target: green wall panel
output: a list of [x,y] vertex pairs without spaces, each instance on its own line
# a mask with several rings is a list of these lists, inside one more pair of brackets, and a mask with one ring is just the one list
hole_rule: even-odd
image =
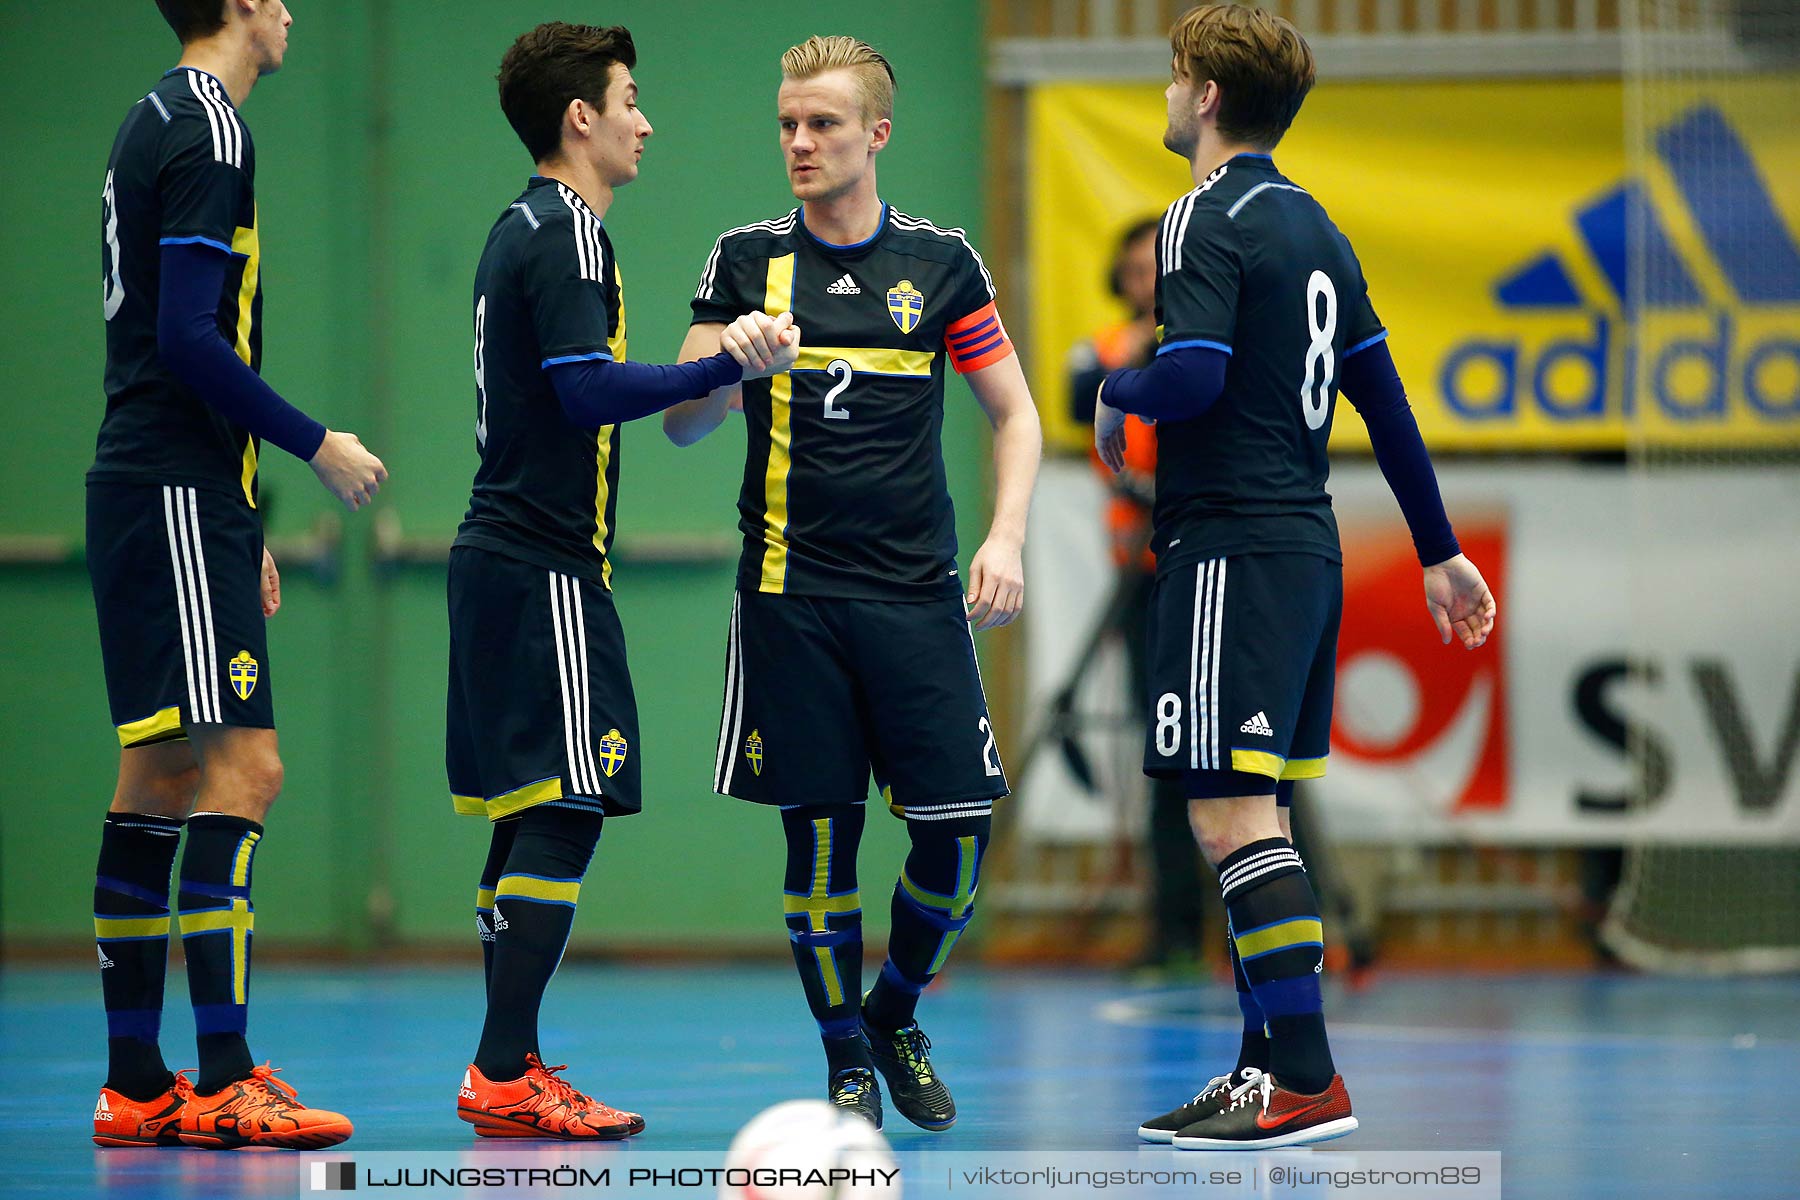
[[[773,112],[780,50],[814,32],[855,32],[890,54],[900,78],[895,141],[882,159],[883,196],[903,209],[980,234],[981,10],[973,4],[787,6],[726,33],[715,4],[633,1],[595,11],[534,2],[299,2],[285,71],[261,83],[243,111],[256,141],[265,262],[266,377],[329,425],[358,431],[394,472],[373,513],[339,514],[304,466],[272,450],[263,470],[271,534],[296,536],[323,518],[343,527],[338,577],[320,581],[292,563],[269,641],[288,782],[257,863],[263,945],[310,943],[349,948],[466,938],[486,828],[450,814],[441,772],[446,630],[441,569],[372,567],[372,518],[383,513],[409,536],[447,540],[461,516],[475,463],[468,288],[487,229],[531,169],[496,103],[493,74],[510,38],[541,19],[625,22],[637,38],[643,109],[655,127],[639,181],[622,191],[607,220],[625,278],[632,358],[667,362],[680,346],[694,280],[719,231],[789,209]],[[8,5],[0,19],[0,125],[12,160],[0,196],[9,374],[3,402],[13,434],[0,480],[0,536],[81,537],[83,479],[102,407],[97,226],[102,165],[120,116],[175,59],[175,45],[149,3],[110,13],[103,38],[52,6]],[[624,560],[614,578],[642,713],[646,814],[609,825],[591,875],[579,944],[725,947],[778,941],[779,831],[771,813],[710,795],[731,570],[729,563],[676,566]],[[86,579],[79,567],[0,567],[0,917],[7,939],[79,943],[85,938],[96,831],[116,770]],[[739,427],[677,452],[650,421],[625,431],[620,536],[731,533],[744,442]],[[952,378],[944,437],[966,560],[985,525],[985,425],[966,389]],[[901,825],[872,812],[864,869],[874,927],[905,844]]]

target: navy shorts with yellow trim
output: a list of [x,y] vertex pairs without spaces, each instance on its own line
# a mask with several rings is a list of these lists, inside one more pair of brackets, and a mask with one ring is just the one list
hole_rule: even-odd
[[87,486],[86,557],[94,595],[111,717],[123,748],[184,738],[191,724],[274,728],[274,715],[261,591],[263,534],[259,515],[242,498],[206,488],[92,481]]
[[1323,556],[1300,553],[1233,555],[1175,568],[1157,578],[1149,601],[1149,711],[1144,762],[1146,775],[1184,778],[1202,788],[1191,795],[1226,794],[1210,787],[1220,773],[1237,772],[1246,790],[1226,789],[1230,794],[1274,793],[1276,781],[1322,777],[1329,751],[1337,640],[1343,596],[1342,565]]
[[920,601],[896,602],[740,591],[733,600],[721,732],[715,758],[715,791],[754,802],[778,805],[839,805],[865,802],[871,773],[894,814],[918,821],[982,815],[1008,789],[990,721],[965,607],[959,595]]
[[448,781],[456,811],[497,820],[550,801],[598,809],[611,817],[640,811],[640,758],[637,709],[627,664],[623,632],[609,592],[602,585],[474,547],[458,546],[451,550],[447,586],[450,632],[446,754]]

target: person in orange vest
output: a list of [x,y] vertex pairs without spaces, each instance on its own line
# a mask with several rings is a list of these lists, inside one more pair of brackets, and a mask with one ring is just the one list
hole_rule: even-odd
[[[1148,835],[1152,878],[1150,935],[1138,964],[1156,974],[1190,974],[1197,970],[1205,891],[1187,815],[1187,805],[1178,781],[1152,780]],[[1098,386],[1108,372],[1123,367],[1143,367],[1152,360],[1157,344],[1154,310],[1157,267],[1155,244],[1159,217],[1150,216],[1134,222],[1122,232],[1107,275],[1108,289],[1129,311],[1126,319],[1103,326],[1072,349],[1069,359],[1072,407],[1077,420],[1091,423]],[[1118,631],[1127,648],[1130,685],[1139,696],[1147,689],[1145,603],[1155,572],[1155,559],[1149,548],[1156,458],[1156,427],[1137,421],[1126,421],[1125,467],[1116,476],[1092,456],[1111,493],[1105,516],[1114,565],[1143,595],[1124,607],[1124,620]]]

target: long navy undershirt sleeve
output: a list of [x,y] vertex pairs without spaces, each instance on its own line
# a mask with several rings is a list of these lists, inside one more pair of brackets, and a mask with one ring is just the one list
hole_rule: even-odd
[[1201,415],[1216,402],[1223,390],[1229,354],[1215,349],[1188,347],[1158,355],[1148,366],[1140,369],[1122,368],[1107,374],[1098,399],[1113,409],[1158,420],[1185,420]]
[[219,331],[217,312],[230,256],[206,244],[166,244],[161,248],[157,335],[158,352],[167,369],[220,413],[262,439],[307,462],[316,454],[328,430],[285,400],[240,358]]
[[596,359],[556,364],[547,369],[565,414],[580,428],[591,428],[628,421],[657,413],[681,402],[703,397],[718,388],[741,382],[743,368],[727,353],[721,352],[707,358],[679,364],[664,365]]
[[1387,344],[1382,340],[1344,360],[1340,374],[1340,392],[1364,418],[1379,468],[1397,500],[1410,531],[1420,563],[1427,567],[1456,556],[1461,551],[1444,507],[1431,463]]

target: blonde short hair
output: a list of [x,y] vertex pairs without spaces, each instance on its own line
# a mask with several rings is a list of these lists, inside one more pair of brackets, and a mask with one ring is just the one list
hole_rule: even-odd
[[1317,77],[1313,53],[1292,23],[1269,12],[1236,4],[1215,4],[1190,9],[1176,21],[1169,34],[1174,68],[1195,85],[1214,80],[1223,92],[1218,126],[1225,135],[1265,150],[1273,149],[1290,126]]
[[786,51],[781,58],[782,73],[786,79],[805,80],[835,69],[849,69],[853,74],[862,117],[865,124],[871,126],[878,120],[891,119],[896,83],[891,65],[885,57],[866,43],[848,36],[814,36]]

